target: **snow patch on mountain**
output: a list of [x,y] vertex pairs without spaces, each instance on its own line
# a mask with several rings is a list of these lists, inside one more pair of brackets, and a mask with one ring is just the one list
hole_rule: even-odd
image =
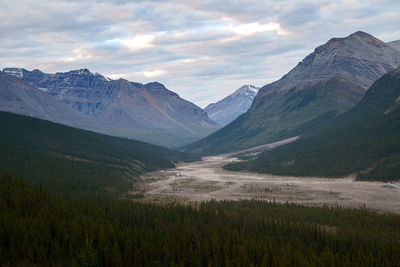
[[216,103],[209,104],[205,109],[209,117],[220,125],[223,126],[229,123],[245,112],[249,109],[252,103],[254,98],[257,94],[259,88],[252,85],[248,84],[239,88],[235,92],[221,100]]
[[3,72],[9,75],[19,78],[23,78],[23,69],[21,68],[7,68],[3,69]]

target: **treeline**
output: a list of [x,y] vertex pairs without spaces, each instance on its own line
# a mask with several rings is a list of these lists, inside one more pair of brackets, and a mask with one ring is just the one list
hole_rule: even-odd
[[27,184],[8,175],[3,175],[0,179],[0,265],[81,266],[400,266],[400,215],[378,214],[364,209],[354,210],[347,210],[339,208],[313,208],[287,204],[283,205],[256,201],[224,202],[212,202],[190,205],[169,204],[164,206],[136,203],[131,201],[102,198],[85,199],[54,195],[47,193],[42,189]]
[[360,180],[378,180],[385,181],[400,180],[400,154],[398,154],[391,157],[389,157],[379,161],[374,167],[368,170],[361,172],[356,176]]
[[74,128],[41,120],[4,112],[0,112],[0,169],[11,172],[17,177],[21,177],[27,181],[57,192],[71,194],[87,193],[92,194],[104,194],[118,196],[129,188],[142,173],[161,169],[175,167],[174,163],[181,161],[193,161],[201,159],[197,155],[176,151],[137,141],[114,137]]
[[388,133],[382,133],[378,130],[374,129],[373,133],[368,136],[359,132],[342,139],[338,142],[331,141],[335,133],[328,135],[308,138],[263,153],[255,159],[243,162],[235,163],[224,166],[225,169],[234,171],[245,170],[282,175],[308,176],[339,177],[357,173],[357,179],[362,180],[391,181],[400,179],[400,136],[392,136]]

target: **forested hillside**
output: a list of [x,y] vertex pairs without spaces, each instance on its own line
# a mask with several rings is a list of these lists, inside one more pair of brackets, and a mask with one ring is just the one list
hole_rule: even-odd
[[179,152],[137,141],[103,135],[41,120],[5,112],[0,112],[0,172],[9,172],[27,181],[53,191],[68,193],[96,193],[117,195],[130,189],[132,184],[137,180],[140,174],[150,171],[173,167],[175,162],[200,160],[198,156],[191,154]]
[[364,209],[356,210],[346,210],[339,208],[316,208],[304,207],[291,204],[278,204],[253,201],[200,203],[194,206],[184,206],[173,204],[162,206],[136,203],[124,200],[107,199],[77,200],[73,198],[53,195],[6,175],[0,177],[0,265],[81,266],[355,266],[400,266],[400,215],[380,215]]
[[261,154],[257,159],[246,162],[228,165],[224,168],[232,170],[248,170],[278,174],[306,176],[342,176],[357,173],[358,179],[369,180],[400,180],[400,111],[399,107],[400,87],[400,68],[385,75],[372,85],[361,102],[348,112],[295,142]]

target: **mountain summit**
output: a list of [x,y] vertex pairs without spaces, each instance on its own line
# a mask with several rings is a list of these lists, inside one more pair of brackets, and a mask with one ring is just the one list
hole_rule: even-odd
[[204,109],[207,113],[209,117],[220,125],[223,126],[229,123],[234,120],[249,109],[257,93],[259,88],[252,85],[244,85],[235,91],[235,92],[221,100],[215,103],[210,104]]
[[297,66],[275,83],[270,84],[275,86],[279,85],[281,90],[294,84],[303,83],[315,83],[336,76],[340,76],[361,86],[367,89],[373,82],[384,74],[398,66],[399,62],[399,58],[398,51],[389,45],[383,42],[371,35],[364,32],[359,31],[344,38],[333,38],[323,45],[318,47],[310,54],[301,61]]
[[279,80],[265,86],[260,89],[251,107],[248,111],[233,122],[204,139],[185,147],[189,150],[205,154],[212,154],[221,153],[243,149],[275,141],[296,135],[300,135],[351,108],[361,100],[369,86],[377,79],[400,65],[400,51],[364,32],[357,32],[345,38],[334,38],[317,48],[300,62],[288,73]]

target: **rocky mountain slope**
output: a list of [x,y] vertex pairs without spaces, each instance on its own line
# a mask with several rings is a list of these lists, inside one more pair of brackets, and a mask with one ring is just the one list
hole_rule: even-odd
[[101,131],[101,127],[100,122],[73,109],[65,105],[61,102],[48,95],[34,86],[25,82],[18,78],[9,75],[0,71],[0,111],[9,111],[15,113],[60,123],[71,126],[75,125],[76,127],[88,129],[89,128],[96,131]]
[[189,145],[185,149],[205,154],[216,154],[238,150],[271,142],[293,136],[301,135],[350,109],[361,100],[367,89],[373,82],[384,74],[400,65],[400,52],[376,38],[364,32],[357,32],[345,38],[333,38],[325,44],[318,47],[287,74],[277,81],[262,87],[259,91],[250,109],[233,122],[202,140]]
[[[217,128],[216,123],[209,119],[205,111],[193,104],[181,98],[175,93],[167,89],[160,83],[139,84],[122,79],[116,80],[111,80],[99,74],[94,74],[86,69],[76,70],[63,73],[48,74],[37,70],[29,71],[17,68],[5,68],[4,73],[11,75],[37,88],[39,92],[63,103],[83,115],[101,123],[102,129],[98,130],[98,123],[84,128],[118,136],[137,139],[166,146],[178,146],[198,139],[208,134]],[[80,127],[80,121],[76,120],[72,126]],[[18,109],[10,111],[19,113]],[[53,120],[57,122],[64,123],[63,121]],[[59,108],[65,108],[61,104]]]
[[387,44],[394,48],[398,50],[400,50],[400,40],[395,40],[397,41],[388,42]]
[[220,125],[224,126],[234,120],[249,109],[257,93],[259,88],[252,85],[244,85],[235,91],[235,92],[221,100],[215,103],[210,104],[204,109],[207,113],[209,117]]
[[362,100],[352,109],[293,143],[262,154],[256,159],[248,162],[230,165],[226,167],[233,170],[246,169],[261,172],[306,176],[342,176],[357,173],[359,179],[378,180],[400,180],[400,68],[397,68],[376,81],[367,92]]

